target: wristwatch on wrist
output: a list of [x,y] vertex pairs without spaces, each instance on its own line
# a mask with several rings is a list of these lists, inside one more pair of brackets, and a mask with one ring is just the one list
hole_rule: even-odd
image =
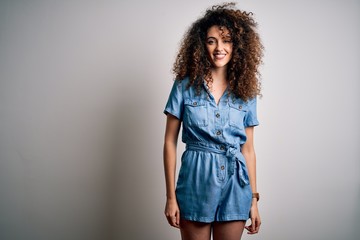
[[252,193],[252,198],[256,198],[258,202],[260,198],[260,197],[259,193],[255,192],[257,193]]

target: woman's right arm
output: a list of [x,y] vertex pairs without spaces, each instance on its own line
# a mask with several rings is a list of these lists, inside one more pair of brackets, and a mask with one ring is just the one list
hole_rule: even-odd
[[164,145],[163,154],[164,167],[166,186],[166,197],[167,197],[165,209],[165,214],[168,221],[171,226],[179,228],[180,217],[180,213],[176,198],[175,191],[175,185],[176,163],[176,155],[177,143],[180,127],[182,122],[171,114],[167,114],[166,128],[165,133]]

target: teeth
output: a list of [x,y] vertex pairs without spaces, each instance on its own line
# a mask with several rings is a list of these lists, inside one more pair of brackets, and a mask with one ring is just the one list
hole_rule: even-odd
[[214,57],[217,59],[222,59],[227,55],[225,54],[214,54]]

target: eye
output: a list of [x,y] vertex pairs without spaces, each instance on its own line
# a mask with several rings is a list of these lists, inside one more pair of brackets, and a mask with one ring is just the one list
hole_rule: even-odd
[[211,45],[215,43],[215,41],[211,39],[207,41],[207,44]]

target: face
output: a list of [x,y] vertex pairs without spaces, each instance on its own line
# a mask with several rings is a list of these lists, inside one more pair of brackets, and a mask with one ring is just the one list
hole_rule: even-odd
[[214,68],[219,68],[226,67],[227,63],[231,60],[233,46],[231,38],[230,33],[225,27],[220,28],[220,27],[216,25],[209,28],[209,29],[207,33],[206,44],[206,46],[209,58]]

